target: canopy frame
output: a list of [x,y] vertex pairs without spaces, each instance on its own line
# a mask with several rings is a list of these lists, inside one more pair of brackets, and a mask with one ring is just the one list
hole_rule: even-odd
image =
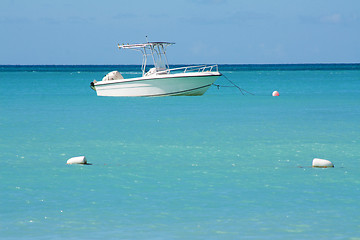
[[123,45],[118,44],[118,48],[121,49],[129,49],[139,51],[143,54],[142,67],[142,75],[144,76],[146,73],[146,69],[148,58],[151,54],[155,69],[157,71],[164,71],[169,69],[169,66],[168,61],[166,55],[166,48],[171,45],[175,44],[176,43],[166,42],[146,42],[148,43],[136,44],[121,44]]

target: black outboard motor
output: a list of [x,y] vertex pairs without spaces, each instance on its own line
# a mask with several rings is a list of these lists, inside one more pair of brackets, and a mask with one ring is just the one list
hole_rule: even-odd
[[96,91],[95,86],[95,82],[97,80],[92,81],[90,84],[90,88],[91,88],[95,91]]

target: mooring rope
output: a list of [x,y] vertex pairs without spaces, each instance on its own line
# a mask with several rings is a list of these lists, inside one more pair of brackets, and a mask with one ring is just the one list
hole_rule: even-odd
[[245,95],[244,92],[248,93],[252,95],[256,95],[252,93],[242,88],[241,88],[238,86],[224,75],[225,74],[222,74],[223,78],[224,76],[226,80],[227,79],[233,86],[225,86],[217,84],[212,83],[214,84],[213,85],[217,87],[219,89],[221,87],[235,87],[239,89],[239,91],[243,94],[241,95]]

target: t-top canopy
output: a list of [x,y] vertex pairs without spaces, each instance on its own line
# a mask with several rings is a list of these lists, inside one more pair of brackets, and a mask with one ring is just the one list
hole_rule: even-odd
[[156,71],[163,71],[170,68],[166,57],[166,48],[167,46],[175,44],[176,43],[166,42],[146,42],[148,43],[136,44],[121,44],[123,45],[118,44],[118,48],[121,49],[129,49],[138,51],[142,52],[143,56],[143,60],[142,67],[143,76],[145,75],[147,62],[147,57],[148,55],[152,57],[153,61]]
[[124,49],[129,49],[144,48],[150,46],[154,47],[158,45],[167,46],[175,44],[176,43],[166,42],[147,42],[149,43],[137,44],[121,44],[123,45],[118,44],[119,49],[123,48]]

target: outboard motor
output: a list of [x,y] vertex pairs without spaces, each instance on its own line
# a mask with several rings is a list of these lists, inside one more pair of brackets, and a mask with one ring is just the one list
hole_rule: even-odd
[[95,83],[98,81],[95,80],[90,83],[90,88],[91,88],[95,91],[96,91],[95,87]]

